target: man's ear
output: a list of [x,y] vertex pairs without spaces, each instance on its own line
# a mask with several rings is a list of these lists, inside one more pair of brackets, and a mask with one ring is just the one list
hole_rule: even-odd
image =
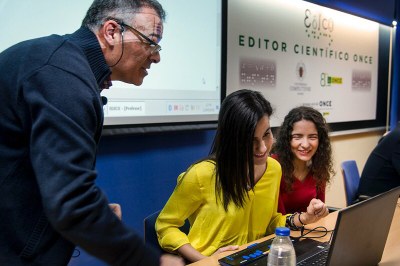
[[109,20],[105,22],[102,27],[102,31],[103,37],[105,41],[108,45],[113,46],[121,42],[121,35],[123,34],[124,28],[122,27],[116,22],[112,20]]

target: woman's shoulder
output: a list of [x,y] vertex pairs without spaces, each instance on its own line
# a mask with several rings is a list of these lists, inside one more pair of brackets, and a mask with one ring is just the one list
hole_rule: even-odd
[[282,171],[280,163],[275,159],[271,157],[268,157],[267,162],[267,170],[269,173],[270,174],[275,173],[273,174],[281,175],[282,173]]
[[185,178],[192,179],[196,179],[199,181],[205,179],[210,179],[210,176],[214,175],[215,171],[215,162],[211,160],[203,160],[193,164],[186,170],[185,174]]
[[273,167],[278,167],[280,170],[281,166],[278,160],[278,157],[275,155],[270,155],[272,156],[268,157],[267,163],[269,163],[267,164]]
[[203,160],[202,160],[192,165],[191,168],[196,169],[198,171],[199,171],[206,170],[204,171],[214,170],[215,168],[215,161],[207,159]]

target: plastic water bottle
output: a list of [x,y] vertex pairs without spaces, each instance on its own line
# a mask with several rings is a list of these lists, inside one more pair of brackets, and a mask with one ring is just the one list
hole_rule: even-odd
[[292,242],[290,238],[290,229],[285,227],[279,227],[275,229],[275,234],[276,236],[272,242],[268,256],[268,266],[296,266],[296,257],[294,248]]

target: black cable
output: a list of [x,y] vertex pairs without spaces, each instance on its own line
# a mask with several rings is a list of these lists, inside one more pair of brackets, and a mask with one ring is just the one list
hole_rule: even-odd
[[[328,230],[326,227],[322,226],[317,226],[317,227],[310,229],[303,227],[300,230],[301,235],[297,237],[290,237],[298,241],[299,240],[302,238],[306,239],[309,238],[320,238],[325,237],[328,233],[332,232],[331,233],[335,230]],[[311,233],[316,233],[314,232],[322,233],[321,235],[315,236],[306,236]],[[304,231],[307,230],[307,232]]]

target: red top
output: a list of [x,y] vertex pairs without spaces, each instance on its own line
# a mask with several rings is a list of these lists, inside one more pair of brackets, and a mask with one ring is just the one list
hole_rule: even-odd
[[[313,198],[319,199],[323,202],[325,202],[325,188],[321,192],[317,192],[316,183],[311,172],[311,170],[303,181],[301,181],[296,178],[295,179],[292,190],[289,194],[286,190],[286,185],[282,173],[278,206],[278,212],[285,214],[297,212],[306,212],[308,206],[310,202]],[[272,155],[273,158],[279,161],[277,155]]]

